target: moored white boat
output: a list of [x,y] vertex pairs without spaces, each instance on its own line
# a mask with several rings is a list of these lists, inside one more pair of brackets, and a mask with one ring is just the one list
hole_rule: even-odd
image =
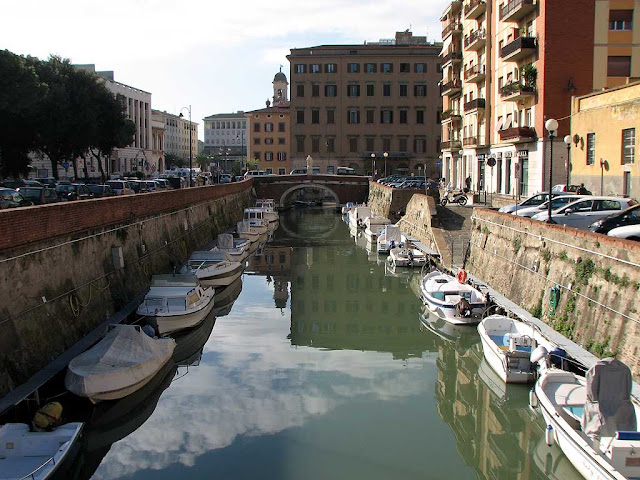
[[204,320],[213,307],[214,287],[203,288],[195,275],[153,275],[150,289],[147,293],[144,300],[137,310],[138,314],[146,317],[152,322],[156,323],[158,332],[162,335],[197,325]]
[[556,345],[544,337],[532,324],[528,324],[520,320],[500,315],[490,315],[482,320],[477,328],[481,339],[484,357],[488,363],[505,383],[527,383],[533,381],[535,373],[535,364],[530,361],[531,352],[539,345],[543,345],[548,351],[552,351]]
[[414,267],[420,268],[427,263],[427,256],[420,250],[411,246],[400,247],[392,248],[389,253],[388,262],[395,267]]
[[86,397],[94,402],[120,399],[140,389],[154,377],[171,358],[175,347],[175,341],[170,338],[153,338],[146,334],[139,325],[114,325],[107,333],[103,339],[90,349],[76,357],[69,363],[65,378],[65,386],[71,392],[79,396]]
[[543,368],[535,387],[535,398],[547,425],[547,443],[556,442],[574,467],[587,479],[602,480],[620,480],[640,478],[640,463],[638,453],[640,449],[640,433],[637,429],[637,419],[640,414],[640,405],[631,396],[631,372],[621,361],[611,358],[598,361],[583,378],[573,373],[553,368]]
[[459,282],[455,277],[437,270],[433,270],[422,278],[420,287],[422,299],[428,309],[441,318],[455,324],[478,324],[487,306],[487,301],[485,297],[480,291],[468,284]]
[[0,479],[21,479],[44,480],[52,477],[58,468],[68,456],[73,446],[80,436],[84,423],[75,422],[62,425],[51,431],[30,431],[29,425],[21,423],[8,423],[0,427]]
[[256,228],[252,227],[250,223],[243,220],[237,223],[237,233],[239,238],[244,239],[248,239],[253,243],[257,242],[260,238],[261,232]]
[[369,207],[365,205],[359,205],[352,208],[349,212],[349,225],[351,229],[363,228],[365,219],[371,216],[371,211]]
[[276,211],[275,202],[273,199],[257,199],[255,205],[255,209],[262,209],[264,212],[264,217],[267,221],[272,222],[277,222],[279,218],[278,212]]
[[376,241],[378,253],[385,254],[389,254],[390,250],[393,248],[404,246],[406,242],[406,237],[402,233],[400,229],[397,225],[387,225],[379,235]]
[[367,242],[371,243],[375,243],[377,238],[387,225],[391,224],[391,220],[385,217],[377,216],[369,216],[365,221],[365,232],[364,232]]
[[267,232],[269,224],[269,221],[265,217],[265,212],[263,209],[253,208],[244,209],[244,213],[243,220],[261,234]]
[[354,202],[347,202],[341,209],[341,213],[344,215],[348,215],[349,211],[356,205]]
[[188,261],[181,269],[181,274],[195,275],[202,285],[216,287],[225,286],[230,284],[241,275],[244,268],[243,263],[229,259],[226,252],[218,251],[195,251],[191,255]]
[[211,251],[225,253],[230,260],[238,262],[243,262],[248,257],[251,243],[249,239],[244,238],[240,239],[236,239],[230,234],[218,234],[217,244]]

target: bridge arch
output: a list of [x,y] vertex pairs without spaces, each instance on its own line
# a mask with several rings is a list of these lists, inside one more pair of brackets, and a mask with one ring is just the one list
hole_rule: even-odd
[[303,190],[308,188],[312,188],[320,190],[324,192],[330,196],[334,200],[336,204],[340,204],[340,200],[337,194],[330,188],[326,186],[319,183],[302,183],[304,184],[295,185],[285,190],[278,201],[279,206],[284,209],[285,205],[284,201],[294,192],[298,190]]

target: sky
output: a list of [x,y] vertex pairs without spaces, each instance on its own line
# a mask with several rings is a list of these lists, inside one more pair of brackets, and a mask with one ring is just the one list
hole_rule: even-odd
[[[441,27],[439,18],[448,1],[444,0],[367,1],[363,0],[283,0],[271,2],[248,0],[238,3],[228,1],[132,0],[62,0],[55,2],[40,0],[22,0],[18,2],[3,2],[0,23],[0,47],[18,54],[35,56],[44,59],[53,54],[81,64],[95,64],[97,70],[113,70],[117,81],[152,93],[152,108],[176,114],[191,104],[191,119],[199,123],[199,140],[203,139],[203,118],[208,115],[263,108],[266,100],[272,96],[272,80],[280,65],[289,78],[289,65],[286,57],[290,49],[326,44],[356,44],[394,37],[396,31],[412,30],[415,35],[426,35],[429,41],[441,41]],[[188,118],[188,108],[182,113]]]

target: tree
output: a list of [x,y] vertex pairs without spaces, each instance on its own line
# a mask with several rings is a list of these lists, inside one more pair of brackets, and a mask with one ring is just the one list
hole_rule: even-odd
[[170,169],[188,167],[188,160],[186,160],[173,154],[165,154],[165,165]]

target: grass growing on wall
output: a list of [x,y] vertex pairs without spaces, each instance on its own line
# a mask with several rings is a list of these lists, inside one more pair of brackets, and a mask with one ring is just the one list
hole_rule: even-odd
[[593,340],[589,340],[585,345],[585,349],[598,356],[599,358],[616,357],[618,352],[609,350],[609,346],[610,340],[610,336],[607,336],[603,342],[594,342]]
[[587,285],[589,281],[596,269],[595,263],[591,259],[587,259],[582,261],[576,265],[576,280],[583,285]]

